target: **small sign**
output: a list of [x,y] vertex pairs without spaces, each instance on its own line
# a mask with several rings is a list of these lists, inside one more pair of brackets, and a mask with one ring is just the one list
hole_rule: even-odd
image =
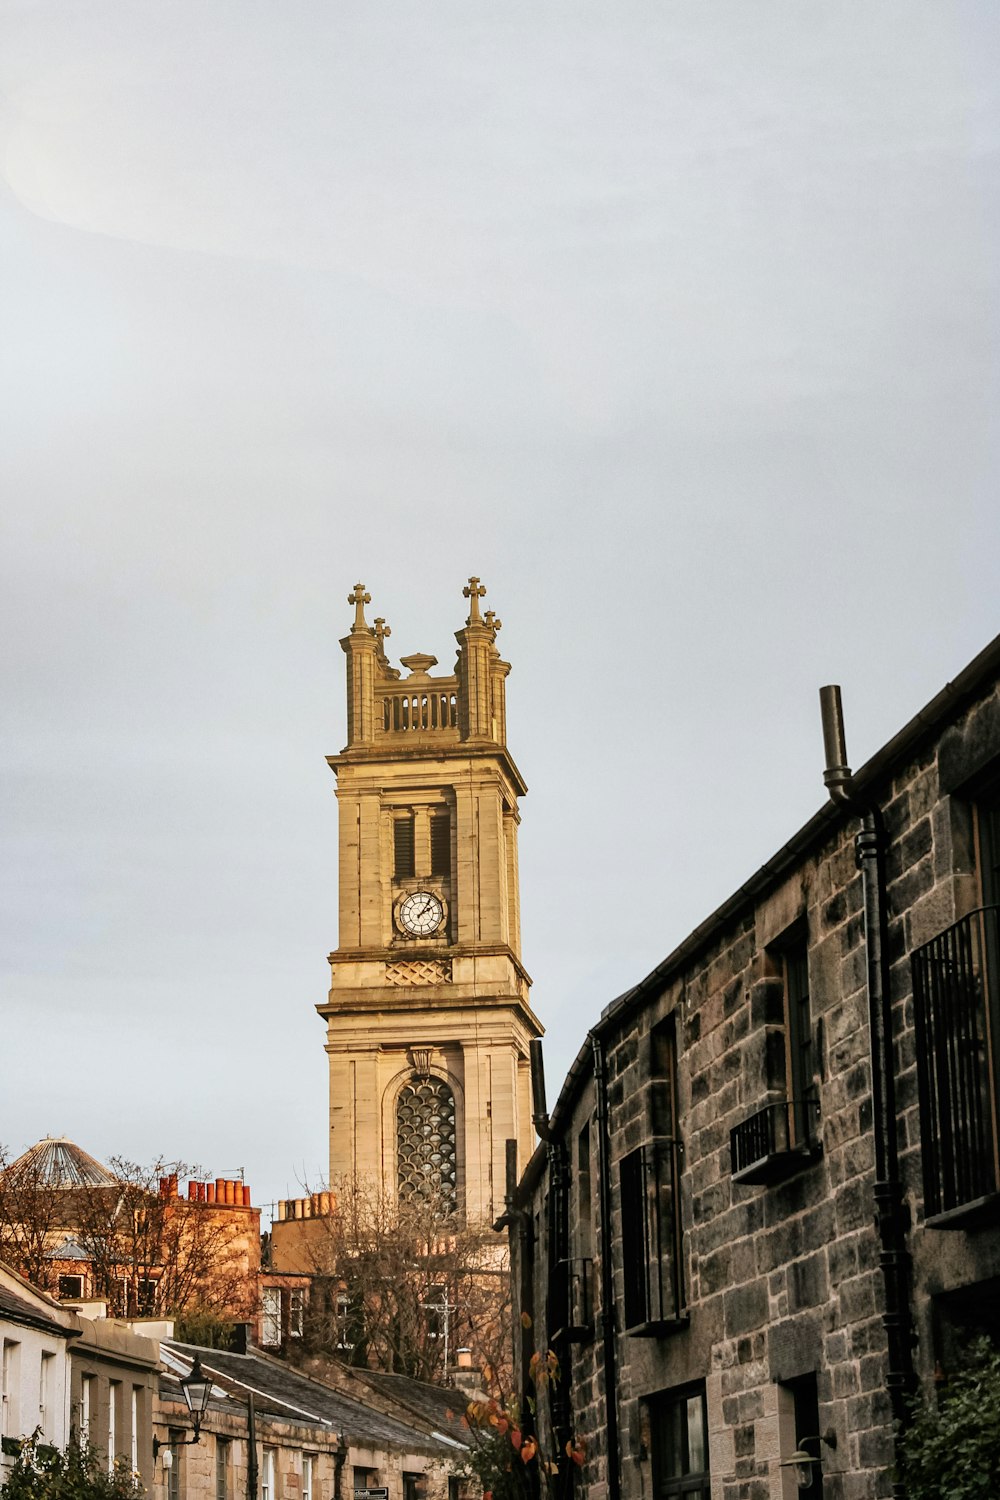
[[373,1488],[355,1488],[353,1492],[354,1496],[354,1500],[388,1500],[388,1487],[375,1487]]

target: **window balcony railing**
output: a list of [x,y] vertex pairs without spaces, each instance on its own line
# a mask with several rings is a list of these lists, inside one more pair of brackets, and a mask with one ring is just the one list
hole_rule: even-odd
[[800,1099],[780,1100],[767,1105],[732,1129],[730,1133],[731,1168],[734,1181],[747,1184],[768,1184],[782,1180],[818,1158],[823,1151],[818,1136],[819,1101],[811,1090]]
[[926,1220],[935,1227],[959,1227],[978,1217],[993,1217],[1000,1207],[1000,1162],[998,1158],[998,996],[1000,992],[1000,908],[991,905],[971,912],[911,954]]

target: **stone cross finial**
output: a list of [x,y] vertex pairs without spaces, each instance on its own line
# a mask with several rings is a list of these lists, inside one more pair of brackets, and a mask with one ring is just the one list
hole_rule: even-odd
[[354,591],[348,597],[348,603],[353,603],[356,608],[356,613],[353,631],[362,632],[368,629],[364,616],[364,605],[371,602],[371,596],[365,589],[364,584],[359,582],[355,586]]
[[486,588],[480,584],[478,576],[471,576],[467,586],[463,588],[463,596],[470,600],[470,615],[466,623],[471,625],[482,623],[479,607],[479,599],[487,594]]
[[385,622],[384,617],[376,617],[372,629],[372,633],[376,638],[380,652],[384,653],[384,639],[391,636],[391,629]]
[[502,628],[502,621],[497,618],[493,610],[487,610],[484,616],[484,622],[492,634],[495,640],[496,633]]

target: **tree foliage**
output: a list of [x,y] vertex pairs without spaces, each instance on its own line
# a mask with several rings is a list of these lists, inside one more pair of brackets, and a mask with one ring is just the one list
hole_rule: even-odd
[[995,1500],[1000,1494],[1000,1352],[984,1338],[972,1347],[969,1360],[935,1396],[921,1396],[914,1403],[911,1423],[899,1439],[900,1468],[910,1500]]
[[[493,1398],[468,1403],[463,1420],[469,1431],[471,1444],[469,1468],[483,1488],[483,1500],[532,1500],[541,1493],[556,1500],[573,1492],[573,1470],[584,1465],[587,1447],[580,1437],[567,1440],[561,1453],[548,1446],[538,1431],[536,1400],[531,1398],[524,1413],[515,1400],[505,1404]],[[530,1360],[529,1377],[536,1394],[560,1379],[560,1366],[554,1351],[548,1349],[544,1355],[536,1351]]]
[[38,1432],[22,1442],[3,1489],[4,1500],[140,1500],[145,1492],[137,1477],[124,1465],[117,1462],[110,1474],[93,1447],[73,1441],[64,1453],[40,1442]]

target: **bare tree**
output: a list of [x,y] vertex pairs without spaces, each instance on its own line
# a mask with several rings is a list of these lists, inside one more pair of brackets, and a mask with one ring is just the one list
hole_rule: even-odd
[[59,1252],[72,1240],[72,1267],[90,1280],[91,1295],[106,1300],[114,1313],[123,1316],[170,1316],[203,1308],[227,1313],[233,1320],[252,1316],[256,1306],[259,1251],[255,1221],[249,1226],[216,1205],[178,1198],[175,1188],[177,1177],[197,1170],[159,1160],[147,1168],[117,1157],[110,1160],[111,1182],[83,1183],[68,1187],[53,1184],[32,1159],[11,1166],[0,1148],[0,1257],[39,1289],[55,1293],[68,1260]]
[[72,1214],[71,1190],[56,1191],[46,1178],[44,1169],[38,1157],[30,1155],[13,1163],[6,1148],[0,1145],[0,1259],[34,1285],[45,1291],[55,1290],[55,1276],[49,1252],[71,1230],[66,1218]]
[[168,1316],[198,1308],[224,1309],[232,1318],[251,1317],[256,1305],[256,1273],[260,1247],[235,1234],[232,1218],[222,1207],[177,1197],[174,1187],[178,1178],[198,1171],[183,1164],[169,1164],[159,1159],[147,1168],[115,1156],[109,1163],[119,1186],[115,1202],[102,1187],[80,1188],[76,1239],[89,1258],[96,1294],[106,1298],[120,1313],[130,1316]]
[[283,1233],[296,1241],[295,1268],[307,1269],[313,1281],[303,1324],[302,1352],[305,1357],[332,1356],[360,1366],[402,1373],[433,1383],[445,1380],[460,1348],[470,1349],[474,1365],[490,1387],[504,1387],[510,1360],[510,1285],[506,1242],[487,1226],[466,1226],[422,1196],[399,1202],[375,1188],[348,1181],[330,1195],[337,1206],[331,1214],[301,1222],[301,1234],[290,1228],[276,1232],[277,1269],[289,1269],[282,1259]]

